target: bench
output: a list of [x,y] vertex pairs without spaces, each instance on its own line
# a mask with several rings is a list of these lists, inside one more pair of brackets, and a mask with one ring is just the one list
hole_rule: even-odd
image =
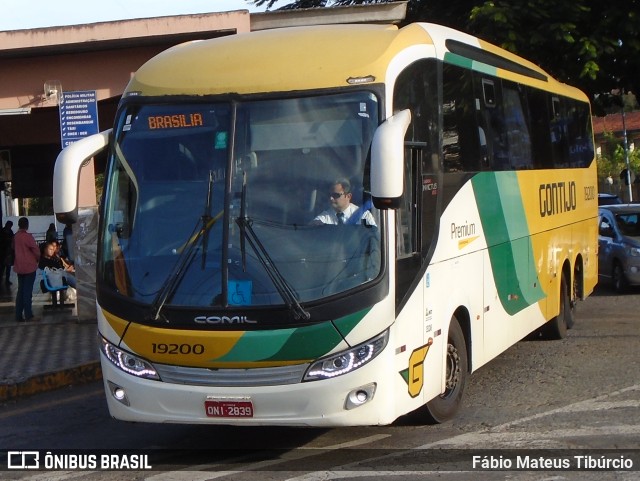
[[63,276],[61,280],[54,281],[51,277],[51,274],[47,267],[43,270],[41,270],[42,275],[42,279],[40,282],[41,291],[44,293],[49,292],[51,295],[51,304],[45,305],[43,309],[63,309],[76,307],[74,303],[69,304],[64,302],[65,294],[69,286],[66,284],[66,280]]

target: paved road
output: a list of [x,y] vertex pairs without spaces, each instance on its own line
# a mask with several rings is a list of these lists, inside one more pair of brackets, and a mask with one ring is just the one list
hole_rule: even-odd
[[[144,479],[152,481],[184,481],[212,479],[317,481],[350,479],[383,481],[388,479],[493,480],[605,480],[628,481],[640,479],[640,326],[640,290],[620,297],[603,288],[579,307],[578,323],[562,341],[522,341],[472,375],[464,408],[453,422],[426,427],[417,416],[407,416],[391,426],[330,429],[252,428],[128,424],[108,419],[100,383],[40,395],[10,403],[0,410],[0,445],[6,449],[69,449],[77,453],[89,447],[106,454],[117,448],[135,450],[151,449],[152,465],[171,472],[153,470],[127,474],[126,479]],[[537,471],[535,463],[558,459],[576,468],[578,455],[583,463],[606,460],[633,464],[633,468],[599,471],[562,469]],[[482,460],[516,464],[528,455],[529,470],[489,471],[473,465],[473,455],[486,456]],[[83,472],[60,470],[55,479],[125,480],[123,472]],[[0,472],[0,479],[50,480],[49,473]]]

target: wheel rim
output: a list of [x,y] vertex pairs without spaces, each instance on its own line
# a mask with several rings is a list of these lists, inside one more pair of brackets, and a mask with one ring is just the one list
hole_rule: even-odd
[[441,397],[445,398],[449,397],[459,384],[460,380],[460,358],[457,348],[451,344],[448,343],[447,358],[445,391]]

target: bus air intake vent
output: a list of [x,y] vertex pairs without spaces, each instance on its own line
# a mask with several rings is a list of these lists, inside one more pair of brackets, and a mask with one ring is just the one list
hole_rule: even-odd
[[205,386],[226,387],[240,387],[282,385],[300,383],[305,372],[310,364],[302,364],[278,367],[243,369],[213,369],[155,364],[154,366],[162,381],[168,383]]

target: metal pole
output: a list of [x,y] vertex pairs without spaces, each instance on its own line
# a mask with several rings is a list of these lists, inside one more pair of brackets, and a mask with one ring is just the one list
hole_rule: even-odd
[[624,102],[623,101],[622,110],[622,114],[623,136],[623,146],[625,155],[625,159],[627,174],[626,173],[627,178],[626,183],[627,181],[628,195],[629,203],[633,202],[632,189],[631,176],[630,163],[628,149],[627,133],[626,126],[624,106]]

